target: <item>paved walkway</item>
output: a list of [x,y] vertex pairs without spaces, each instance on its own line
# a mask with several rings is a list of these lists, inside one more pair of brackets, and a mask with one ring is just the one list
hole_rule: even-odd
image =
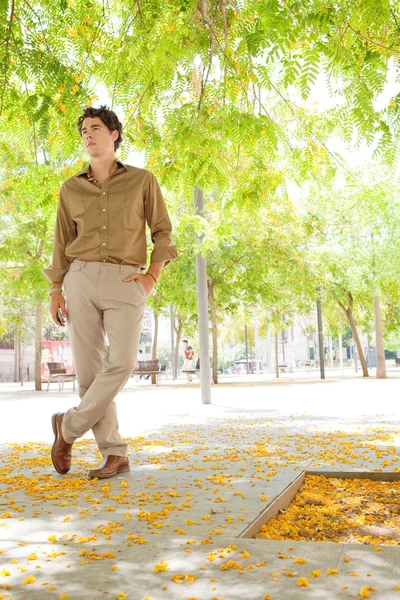
[[[128,437],[132,472],[108,481],[87,480],[85,473],[99,459],[91,436],[75,445],[72,472],[64,477],[54,473],[48,453],[52,440],[50,416],[71,406],[76,398],[71,392],[38,393],[15,386],[0,386],[0,594],[0,598],[93,600],[102,598],[126,600],[241,600],[337,599],[369,597],[376,599],[400,598],[400,551],[400,547],[277,541],[239,538],[248,525],[307,467],[340,472],[358,469],[392,471],[400,468],[400,435],[399,382],[348,379],[322,382],[288,382],[281,384],[224,385],[213,391],[213,405],[200,405],[199,388],[137,386],[133,383],[118,396],[121,435]],[[307,577],[311,587],[298,587],[299,578]],[[309,572],[321,570],[321,577],[309,578]],[[338,569],[335,575],[326,575],[326,569]],[[296,557],[308,561],[295,564]]]

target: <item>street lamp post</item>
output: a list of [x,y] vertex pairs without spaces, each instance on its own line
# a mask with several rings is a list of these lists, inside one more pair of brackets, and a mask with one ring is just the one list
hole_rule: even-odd
[[[209,337],[208,304],[207,273],[206,259],[202,257],[200,252],[196,253],[196,271],[197,291],[198,313],[199,339],[201,400],[203,404],[211,404],[211,399],[210,357],[209,350]],[[204,216],[204,199],[203,192],[195,186],[194,195],[195,214],[199,216]],[[202,242],[202,237],[196,237],[197,241]]]
[[323,344],[323,335],[322,314],[321,301],[319,297],[317,300],[317,310],[318,332],[318,339],[319,353],[320,371],[321,379],[325,379],[324,351]]

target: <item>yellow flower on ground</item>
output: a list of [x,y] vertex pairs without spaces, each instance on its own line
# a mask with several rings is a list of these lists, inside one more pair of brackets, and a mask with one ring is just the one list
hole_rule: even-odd
[[303,577],[304,578],[299,578],[297,583],[298,587],[309,587],[312,585],[308,582],[307,578]]
[[363,586],[361,589],[358,597],[361,598],[369,598],[370,596],[370,592],[375,590],[373,589],[376,589],[372,586]]
[[293,561],[295,565],[296,564],[303,564],[307,563],[307,560],[303,558],[297,558]]
[[318,570],[314,570],[314,571],[309,573],[309,577],[314,578],[316,578],[321,576],[321,572]]
[[0,576],[1,576],[5,577],[10,576],[10,572],[8,570],[4,569],[1,571],[0,572]]
[[121,591],[118,593],[117,600],[127,600],[127,596],[125,592],[123,591]]
[[326,570],[326,574],[329,575],[335,575],[339,573],[340,572],[336,569],[333,569],[329,568]]
[[22,585],[27,585],[33,583],[35,583],[36,579],[35,577],[31,575],[32,576],[25,577],[22,583],[24,584]]
[[70,596],[69,594],[62,594],[59,596],[59,600],[66,600],[71,597]]
[[58,540],[57,539],[55,535],[51,535],[48,537],[48,541],[52,543],[54,543]]
[[115,571],[119,570],[118,569],[118,567],[116,565],[112,565],[114,566],[111,566],[110,570]]
[[35,552],[33,553],[28,556],[28,560],[37,560],[38,557],[36,553]]
[[346,555],[343,560],[343,561],[347,563],[351,561],[350,560]]
[[155,573],[159,572],[163,572],[167,571],[169,564],[170,563],[166,562],[162,559],[161,559],[159,564],[156,564],[154,567],[154,571]]

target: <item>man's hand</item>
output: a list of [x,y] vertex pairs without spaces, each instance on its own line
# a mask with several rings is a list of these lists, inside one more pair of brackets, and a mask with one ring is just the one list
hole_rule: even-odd
[[146,274],[135,273],[130,275],[123,279],[123,281],[128,283],[134,280],[136,280],[140,282],[145,290],[146,296],[149,296],[153,291],[155,285],[155,281],[150,275]]
[[[67,318],[67,314],[65,300],[61,292],[53,292],[51,295],[50,306],[50,310],[53,321],[59,326],[65,327],[65,321]],[[63,318],[62,324],[60,324],[57,318],[57,313],[58,309],[61,309]]]

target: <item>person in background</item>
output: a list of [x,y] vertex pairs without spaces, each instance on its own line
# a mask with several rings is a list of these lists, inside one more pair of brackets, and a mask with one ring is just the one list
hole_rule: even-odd
[[[143,350],[139,349],[137,357],[138,367],[140,370],[140,362],[141,362],[143,357],[142,356],[142,351]],[[143,375],[140,375],[139,378],[139,380],[142,379]]]
[[[190,346],[188,340],[184,338],[183,342],[184,346],[184,354],[185,358],[184,363],[182,369],[183,373],[185,371],[192,371],[193,369],[193,364],[194,352],[192,346]],[[188,372],[187,374],[188,380],[188,382],[192,382],[192,373]]]

